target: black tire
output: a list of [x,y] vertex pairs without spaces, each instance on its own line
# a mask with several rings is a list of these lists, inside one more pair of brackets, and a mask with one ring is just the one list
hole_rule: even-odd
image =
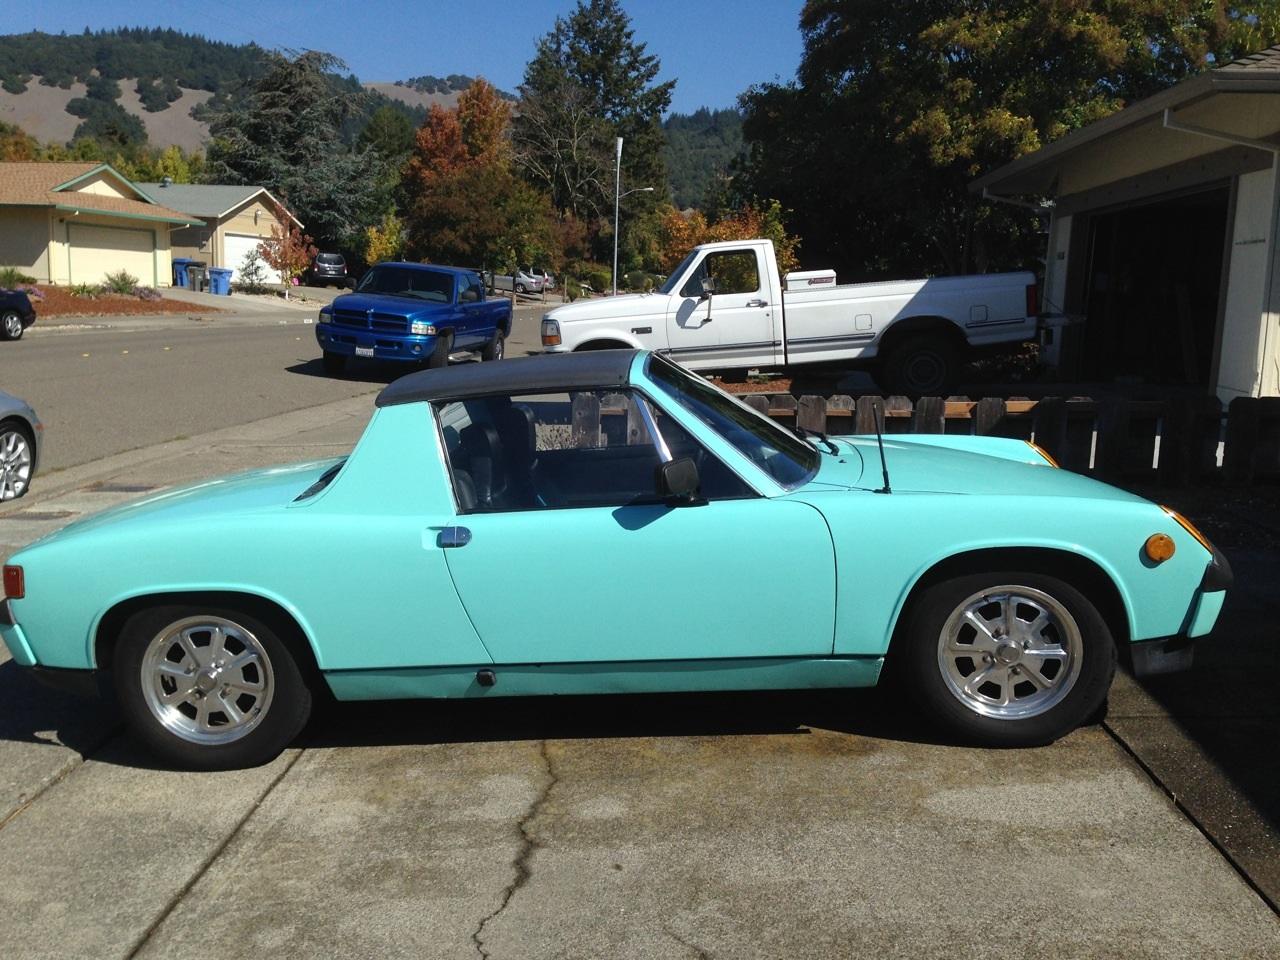
[[519,283],[515,285],[515,291],[520,294],[524,294],[528,292],[524,284]]
[[[1108,626],[1096,607],[1074,586],[1049,575],[1007,571],[994,571],[952,578],[929,586],[915,597],[904,618],[891,655],[897,681],[943,732],[969,743],[993,747],[1023,747],[1049,744],[1098,714],[1106,700],[1115,671],[1116,647]],[[977,646],[972,657],[950,652],[959,648],[946,640],[969,632],[976,642],[979,632],[959,617],[976,602],[998,610],[1001,596],[1020,596],[1026,601],[1013,616],[1024,623],[1039,603],[1054,616],[1043,635],[1057,640],[1063,650],[1075,650],[1075,656],[1062,658],[1053,672],[1046,658],[1023,657],[1013,629],[998,640],[994,655],[980,654]],[[1002,707],[996,694],[1007,689],[1015,693],[1012,703]],[[1027,672],[1034,667],[1047,686],[1032,682]],[[1059,624],[1055,614],[1064,612],[1067,618]],[[1015,715],[1017,710],[1040,711]]]
[[[303,729],[311,712],[312,696],[295,653],[279,634],[263,621],[243,611],[213,605],[206,606],[167,606],[150,608],[134,614],[123,627],[113,657],[113,678],[116,694],[127,723],[140,741],[166,762],[187,770],[227,770],[260,765],[275,759]],[[231,624],[223,650],[233,659],[247,648],[236,637],[247,636],[256,642],[266,662],[258,676],[264,693],[240,695],[247,719],[242,722],[243,732],[234,732],[235,723],[218,710],[217,674],[208,681],[215,687],[210,694],[192,694],[192,702],[179,702],[168,712],[175,729],[163,723],[149,702],[148,679],[156,677],[148,652],[154,643],[160,648],[183,622],[191,625],[194,648],[207,651],[213,648],[212,633],[203,632],[210,640],[200,645],[201,623]],[[209,734],[176,732],[184,724],[196,723],[185,710],[196,711],[192,703],[208,700],[209,722],[222,715],[223,725],[210,727]],[[235,736],[227,742],[211,742],[215,736]],[[252,704],[264,704],[261,714],[254,714]],[[164,659],[179,668],[183,660]],[[206,677],[205,671],[198,672],[196,681]],[[234,671],[225,670],[224,678]]]
[[482,361],[493,361],[503,359],[505,351],[505,333],[501,330],[497,330],[494,336],[484,347],[481,352],[481,357]]
[[435,348],[427,361],[428,368],[435,369],[445,368],[448,364],[449,355],[452,350],[453,336],[452,331],[443,331],[437,335]]
[[890,347],[880,362],[876,377],[882,388],[891,393],[912,397],[931,396],[945,396],[953,390],[958,380],[961,364],[959,346],[951,338],[934,334],[922,334],[910,337]]
[[15,310],[5,310],[0,316],[0,339],[16,341],[21,339],[25,330],[21,315]]
[[341,376],[345,370],[347,361],[347,356],[329,351],[324,351],[322,355],[322,363],[325,373],[331,376]]

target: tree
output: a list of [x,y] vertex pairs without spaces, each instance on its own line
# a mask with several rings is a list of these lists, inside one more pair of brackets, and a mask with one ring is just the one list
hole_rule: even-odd
[[[738,196],[773,196],[793,211],[809,252],[858,277],[979,270],[1026,265],[1036,248],[1033,214],[985,202],[966,189],[975,177],[1208,66],[1275,42],[1280,10],[1271,0],[1236,4],[1191,0],[1085,5],[1059,0],[864,2],[808,0],[800,18],[806,48],[795,83],[755,86],[741,97],[749,156],[734,179]],[[830,178],[797,175],[812,170],[834,171]]]
[[396,259],[404,249],[406,240],[403,222],[393,213],[386,213],[379,225],[366,227],[364,233],[364,256],[369,264]]
[[398,166],[412,150],[414,139],[414,126],[404,113],[390,106],[385,105],[375,111],[355,142],[357,150],[371,149],[386,163]]
[[687,214],[669,206],[662,217],[660,236],[660,269],[667,274],[673,271],[693,247],[703,243],[764,238],[773,240],[780,273],[784,274],[797,269],[799,238],[787,232],[783,220],[783,210],[777,201],[745,204],[711,222],[698,210]]
[[519,165],[530,181],[548,190],[557,209],[581,219],[597,218],[611,206],[614,177],[614,139],[621,136],[625,140],[621,175],[626,186],[655,186],[654,195],[643,195],[636,201],[640,212],[654,207],[667,193],[661,118],[669,105],[675,81],[655,82],[661,66],[657,57],[646,53],[646,44],[635,41],[630,19],[617,0],[579,0],[577,7],[538,42],[536,53],[526,68],[513,135]]
[[278,223],[272,226],[270,239],[258,244],[257,251],[266,263],[281,274],[285,287],[285,298],[289,299],[289,292],[296,279],[308,268],[318,252],[312,238],[301,230],[285,210],[277,206],[275,214]]
[[353,153],[342,141],[338,131],[356,108],[358,95],[334,84],[330,75],[342,63],[330,54],[308,51],[292,57],[273,52],[263,53],[268,65],[242,106],[217,115],[212,123],[205,178],[213,182],[261,185],[286,202],[325,245],[352,245],[379,206],[379,159],[371,149]]

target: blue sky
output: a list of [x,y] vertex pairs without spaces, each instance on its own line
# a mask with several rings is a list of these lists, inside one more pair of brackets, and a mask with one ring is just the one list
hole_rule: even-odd
[[[502,89],[515,90],[537,39],[550,29],[557,15],[565,15],[577,5],[571,0],[452,0],[377,0],[319,3],[296,0],[132,0],[128,4],[110,0],[4,0],[3,32],[75,32],[119,26],[163,26],[234,43],[254,41],[263,46],[320,49],[339,55],[364,81],[389,81],[417,75],[482,74]],[[671,109],[687,113],[701,106],[733,106],[737,95],[755,82],[792,79],[803,49],[797,26],[802,0],[623,0],[637,38],[662,60],[661,80],[677,79]]]

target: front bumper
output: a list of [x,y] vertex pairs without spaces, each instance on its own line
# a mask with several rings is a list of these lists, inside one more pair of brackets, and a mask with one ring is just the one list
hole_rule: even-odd
[[435,350],[437,337],[422,335],[400,335],[366,331],[329,323],[316,324],[316,340],[323,351],[346,356],[407,362],[417,362],[429,358]]
[[1128,658],[1134,676],[1141,677],[1179,672],[1189,669],[1193,665],[1195,639],[1210,633],[1215,625],[1225,602],[1226,592],[1233,584],[1234,578],[1230,565],[1225,556],[1215,546],[1212,559],[1206,570],[1189,609],[1185,627],[1180,635],[1162,639],[1136,642],[1129,645]]

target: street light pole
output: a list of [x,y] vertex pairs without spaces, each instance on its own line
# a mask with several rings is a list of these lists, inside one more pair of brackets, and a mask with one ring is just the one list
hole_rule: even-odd
[[620,185],[621,160],[623,147],[623,137],[616,137],[615,185],[615,223],[612,280],[612,295],[617,296],[617,282],[619,214],[621,194]]

